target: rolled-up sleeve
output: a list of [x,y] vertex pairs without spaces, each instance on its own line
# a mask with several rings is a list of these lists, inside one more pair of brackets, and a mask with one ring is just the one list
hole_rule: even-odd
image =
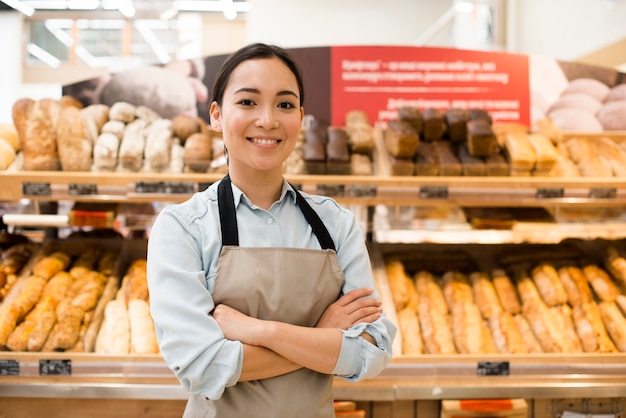
[[[339,376],[349,381],[357,381],[368,378],[374,377],[380,373],[390,361],[392,356],[392,344],[396,331],[395,325],[385,317],[383,316],[376,321],[370,324],[359,324],[343,332],[342,344],[338,360],[332,374]],[[360,336],[363,332],[370,335],[374,338],[376,345],[372,344]]]
[[179,379],[183,388],[188,391],[201,393],[211,399],[218,399],[226,387],[236,384],[241,372],[243,357],[243,347],[241,342],[226,340],[219,326],[210,314],[215,305],[207,285],[208,270],[203,264],[202,234],[194,224],[199,220],[188,215],[179,207],[172,206],[164,209],[157,218],[152,228],[148,245],[148,256],[147,271],[151,303],[151,311],[160,345],[161,353],[166,363]]

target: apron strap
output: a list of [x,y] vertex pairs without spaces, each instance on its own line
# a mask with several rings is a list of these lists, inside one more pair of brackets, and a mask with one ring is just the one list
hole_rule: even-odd
[[[219,210],[222,239],[222,246],[239,246],[236,213],[230,178],[227,173],[220,182],[218,186],[218,206]],[[317,213],[313,209],[305,200],[301,194],[294,186],[290,184],[296,195],[296,201],[306,219],[311,226],[314,233],[322,249],[329,249],[336,250],[334,243],[327,229]]]
[[238,228],[236,218],[236,213],[230,178],[227,173],[220,182],[218,186],[218,206],[219,210],[222,239],[222,246],[239,246],[238,233]]
[[298,190],[294,186],[290,184],[296,195],[296,201],[297,203],[311,227],[319,242],[322,249],[329,249],[336,250],[334,243],[327,229],[317,213],[315,211],[306,201]]

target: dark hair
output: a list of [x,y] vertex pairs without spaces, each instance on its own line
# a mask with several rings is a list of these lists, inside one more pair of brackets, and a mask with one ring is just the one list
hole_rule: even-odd
[[271,58],[275,57],[281,60],[291,71],[295,76],[298,86],[300,97],[300,106],[303,106],[304,100],[304,87],[302,73],[295,59],[290,52],[278,46],[261,43],[254,43],[241,48],[229,56],[221,66],[216,76],[213,85],[211,102],[215,101],[220,107],[222,104],[223,96],[231,75],[235,68],[243,62],[253,59]]

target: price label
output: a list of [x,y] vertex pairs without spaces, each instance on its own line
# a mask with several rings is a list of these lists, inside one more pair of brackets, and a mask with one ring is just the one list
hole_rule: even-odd
[[617,194],[617,190],[614,188],[591,188],[589,192],[589,198],[596,199],[615,199]]
[[540,188],[537,190],[536,197],[538,199],[548,199],[563,198],[564,196],[564,189],[562,188]]
[[71,375],[71,360],[67,359],[48,359],[48,360],[42,358],[39,362],[39,372],[40,376],[67,376]]
[[317,194],[323,195],[329,197],[343,197],[345,194],[345,185],[328,185],[318,184],[316,188],[317,190]]
[[20,369],[19,362],[16,360],[0,360],[0,376],[18,376]]
[[478,362],[477,371],[477,376],[508,376],[510,372],[509,361],[497,362],[482,361]]
[[68,186],[68,191],[69,195],[75,196],[88,195],[98,195],[98,188],[96,184],[86,184],[70,183]]
[[190,182],[165,182],[165,193],[172,194],[191,194],[195,192],[195,188],[194,183]]
[[160,193],[164,193],[165,189],[165,182],[137,182],[135,185],[135,193],[145,193],[149,194]]
[[424,199],[448,199],[448,186],[421,186],[419,193],[419,198]]
[[373,185],[349,185],[346,191],[346,195],[349,197],[376,197],[377,193],[377,186]]
[[44,182],[24,182],[22,185],[22,194],[25,196],[51,196],[51,187],[50,183]]

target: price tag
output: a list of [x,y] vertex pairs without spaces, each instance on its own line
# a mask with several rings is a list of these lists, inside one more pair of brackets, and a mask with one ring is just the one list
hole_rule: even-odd
[[589,192],[589,198],[596,199],[615,199],[617,194],[617,192],[616,188],[591,188]]
[[329,197],[343,197],[345,193],[345,185],[328,185],[318,184],[316,188],[317,188],[317,194],[323,195]]
[[195,188],[194,183],[190,182],[165,182],[165,193],[172,194],[192,194],[195,192]]
[[19,362],[16,360],[0,360],[0,376],[18,376],[20,369]]
[[448,186],[420,186],[419,197],[422,199],[448,199]]
[[164,193],[165,189],[165,182],[137,182],[135,185],[135,193],[150,193],[152,194],[157,193]]
[[69,195],[75,196],[88,195],[98,195],[98,188],[96,184],[86,184],[70,183],[68,186],[68,191]]
[[477,376],[508,376],[510,371],[509,365],[509,361],[497,362],[482,361],[478,362],[477,371]]
[[40,376],[58,376],[60,375],[67,376],[71,375],[71,360],[67,359],[59,359],[61,360],[53,359],[48,360],[42,359],[39,362],[39,372]]
[[345,194],[349,197],[376,197],[377,193],[377,185],[349,185]]
[[22,194],[25,196],[51,196],[51,187],[50,183],[42,182],[24,182],[22,185]]
[[562,188],[540,188],[537,190],[536,197],[538,199],[548,199],[563,198],[564,196],[564,189]]

